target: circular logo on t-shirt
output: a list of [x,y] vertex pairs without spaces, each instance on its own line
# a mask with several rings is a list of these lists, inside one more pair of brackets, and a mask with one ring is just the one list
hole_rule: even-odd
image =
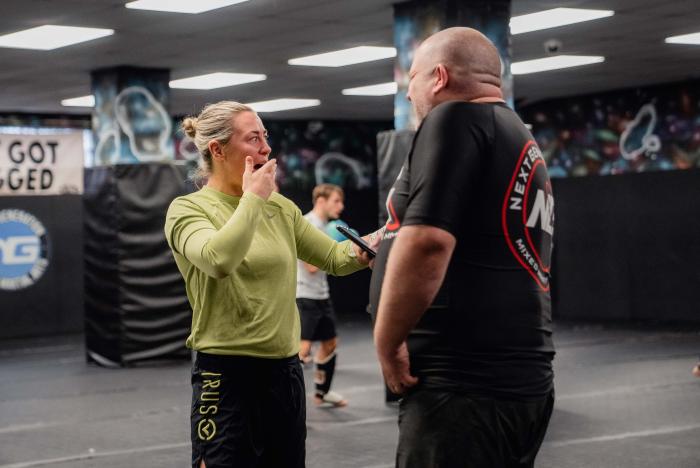
[[48,241],[46,231],[43,225],[36,217],[25,211],[16,209],[5,209],[0,211],[0,289],[7,290],[17,290],[31,286],[42,276],[48,265]]
[[541,289],[547,291],[549,287],[549,274],[551,262],[551,255],[554,215],[554,201],[551,184],[548,176],[544,159],[540,150],[534,141],[528,141],[522,150],[505,197],[502,210],[502,227],[510,250],[521,265],[533,278]]

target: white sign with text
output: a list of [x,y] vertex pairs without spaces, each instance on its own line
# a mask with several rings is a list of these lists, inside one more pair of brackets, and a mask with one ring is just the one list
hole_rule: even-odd
[[30,135],[0,134],[0,196],[80,194],[83,192],[83,137],[81,132],[60,134],[34,134]]

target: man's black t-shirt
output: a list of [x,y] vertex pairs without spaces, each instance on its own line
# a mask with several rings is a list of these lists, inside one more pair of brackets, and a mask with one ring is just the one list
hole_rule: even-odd
[[542,155],[532,136],[514,112],[503,104],[450,101],[437,106],[427,115],[415,136],[410,153],[387,199],[388,222],[375,264],[370,291],[371,310],[376,313],[386,263],[393,241],[403,225],[430,225],[449,231],[457,241],[443,284],[431,306],[410,334],[408,340],[412,372],[424,386],[495,397],[524,399],[541,397],[551,391],[553,375],[551,363],[554,353],[551,335],[551,306],[549,279],[553,229],[553,200],[550,182]]

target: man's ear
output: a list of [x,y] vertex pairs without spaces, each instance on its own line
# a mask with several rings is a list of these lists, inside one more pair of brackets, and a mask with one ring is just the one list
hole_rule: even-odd
[[435,80],[432,90],[433,94],[437,94],[441,91],[447,87],[449,80],[449,76],[447,68],[443,64],[439,63],[435,68],[434,72],[433,72]]

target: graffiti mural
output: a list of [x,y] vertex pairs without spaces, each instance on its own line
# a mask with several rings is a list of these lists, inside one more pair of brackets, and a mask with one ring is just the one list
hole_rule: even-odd
[[700,167],[700,81],[682,83],[610,92],[602,94],[552,100],[527,106],[518,110],[524,121],[532,125],[532,131],[543,153],[552,177],[620,174],[653,170],[668,170]]
[[169,95],[167,75],[160,71],[148,71],[136,70],[125,67],[100,71],[93,74],[93,93],[95,97],[95,107],[93,113],[93,127],[95,146],[93,165],[146,162],[172,160],[174,155],[172,136],[173,131],[172,120],[167,110]]
[[[376,136],[378,132],[393,128],[391,122],[315,121],[279,121],[265,120],[265,125],[269,133],[269,143],[272,149],[272,156],[278,160],[277,173],[278,184],[282,193],[289,190],[294,191],[310,192],[317,183],[332,183],[351,190],[363,190],[376,188]],[[188,160],[194,169],[199,155],[191,140],[178,131],[175,138],[176,158],[180,160]]]

